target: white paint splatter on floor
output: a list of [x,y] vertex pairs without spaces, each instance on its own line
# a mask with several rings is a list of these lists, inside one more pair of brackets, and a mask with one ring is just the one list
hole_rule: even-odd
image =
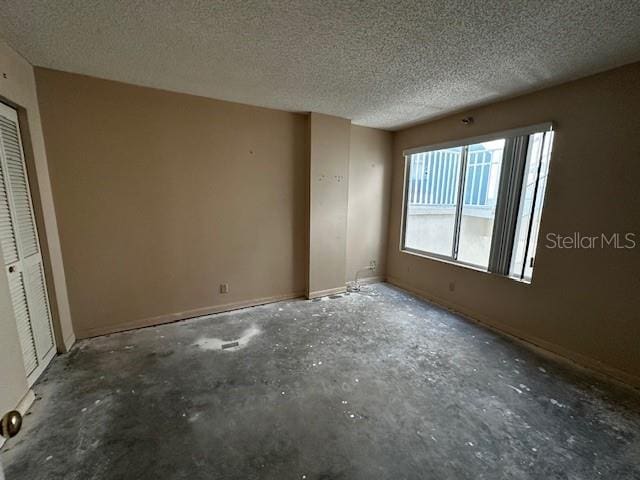
[[517,392],[518,394],[522,394],[524,392],[518,388],[511,385],[508,385],[509,387],[510,388]]
[[566,408],[568,407],[564,404],[552,398],[550,399],[550,403],[554,405],[555,406],[562,408]]
[[[247,346],[251,339],[261,333],[261,330],[255,326],[250,327],[252,328],[245,330],[240,338],[224,340],[219,338],[208,338],[204,337],[197,340],[194,345],[204,350],[220,350],[228,352],[231,351],[236,351]],[[223,349],[222,346],[231,343],[237,343],[237,346],[230,347]]]

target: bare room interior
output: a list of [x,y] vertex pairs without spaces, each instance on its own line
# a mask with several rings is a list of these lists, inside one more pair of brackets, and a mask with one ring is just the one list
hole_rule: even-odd
[[636,480],[640,478],[640,8],[638,0],[489,1],[143,0],[3,0],[0,9],[0,246],[5,269],[0,279],[0,480],[255,479],[358,480],[479,479]]

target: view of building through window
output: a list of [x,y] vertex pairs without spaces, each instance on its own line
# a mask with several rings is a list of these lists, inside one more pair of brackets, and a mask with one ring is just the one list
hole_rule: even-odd
[[454,245],[454,233],[459,192],[458,187],[463,149],[462,147],[446,149],[411,155],[410,174],[408,189],[408,203],[406,221],[405,247],[428,252],[445,256],[451,256]]
[[[459,190],[461,161],[464,151],[463,146],[411,155],[406,222],[405,247],[449,257],[453,255],[456,240],[455,235]],[[504,144],[504,139],[469,145],[466,153],[467,157],[458,249],[458,260],[483,267],[488,267],[489,256]]]
[[505,140],[501,139],[469,146],[467,157],[467,163],[464,187],[464,201],[462,206],[458,252],[457,257],[459,261],[487,268],[489,260],[501,169]]

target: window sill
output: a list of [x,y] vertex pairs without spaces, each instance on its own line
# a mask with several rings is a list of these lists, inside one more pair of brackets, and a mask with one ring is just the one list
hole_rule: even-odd
[[484,273],[490,273],[484,268],[474,265],[462,262],[432,254],[427,253],[416,250],[406,248],[402,248],[400,251],[403,253],[415,256],[448,264],[455,266],[473,270]]
[[515,282],[519,284],[532,285],[530,280],[514,278],[515,277],[501,275],[490,272],[486,269],[478,266],[446,258],[428,254],[429,253],[404,248],[400,248],[400,253],[411,255],[417,257],[451,265],[457,267],[475,271],[495,277],[507,279]]

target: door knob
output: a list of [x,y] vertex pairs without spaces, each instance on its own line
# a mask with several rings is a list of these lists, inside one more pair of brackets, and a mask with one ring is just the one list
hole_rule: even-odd
[[0,433],[3,437],[7,438],[11,438],[17,435],[21,429],[22,423],[22,418],[21,414],[17,411],[13,410],[4,415],[1,422],[0,429]]

